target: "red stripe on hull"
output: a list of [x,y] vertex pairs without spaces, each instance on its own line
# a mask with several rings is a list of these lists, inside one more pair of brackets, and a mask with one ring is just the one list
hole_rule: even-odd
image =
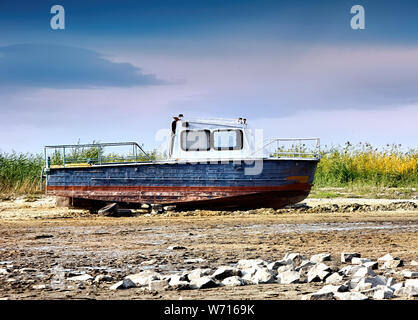
[[304,183],[296,183],[280,186],[201,186],[197,187],[193,186],[126,186],[46,186],[47,191],[117,191],[156,191],[154,192],[163,191],[212,191],[233,191],[240,192],[238,191],[254,192],[271,191],[294,190],[310,190],[312,184]]
[[74,198],[110,202],[143,203],[175,204],[176,206],[190,207],[238,208],[242,207],[249,208],[267,207],[278,208],[289,204],[296,203],[306,198],[312,185],[309,184],[299,183],[280,186],[250,186],[228,187],[189,187],[143,186],[47,186],[47,193],[53,195]]

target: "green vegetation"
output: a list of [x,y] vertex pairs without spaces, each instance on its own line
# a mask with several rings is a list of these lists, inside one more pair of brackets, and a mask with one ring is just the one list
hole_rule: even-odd
[[0,153],[0,193],[6,194],[13,193],[32,193],[40,190],[40,179],[41,169],[43,165],[43,157],[40,155],[11,153],[11,154]]
[[382,149],[373,148],[370,144],[360,144],[353,146],[348,141],[344,147],[331,148],[322,152],[322,158],[318,165],[315,177],[314,184],[319,187],[341,187],[354,186],[383,187],[389,188],[398,187],[412,187],[416,188],[418,185],[418,149],[410,149],[406,151],[401,151],[400,145],[388,145]]

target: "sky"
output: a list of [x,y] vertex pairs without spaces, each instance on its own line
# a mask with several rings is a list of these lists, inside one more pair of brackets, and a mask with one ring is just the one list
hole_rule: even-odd
[[[357,0],[275,1],[253,0],[182,0],[117,1],[103,0],[12,1],[2,0],[0,4],[0,152],[21,152],[42,153],[44,145],[102,142],[138,141],[149,150],[160,145],[155,133],[169,127],[173,116],[183,113],[186,117],[213,118],[246,118],[251,127],[264,129],[264,137],[320,137],[323,145],[343,145],[347,140],[352,143],[367,142],[377,146],[396,143],[411,148],[418,148],[418,1]],[[51,25],[51,7],[58,4],[65,8],[65,29],[52,30]],[[354,5],[363,5],[365,12],[365,29],[352,30],[350,22],[354,15],[350,11]]]

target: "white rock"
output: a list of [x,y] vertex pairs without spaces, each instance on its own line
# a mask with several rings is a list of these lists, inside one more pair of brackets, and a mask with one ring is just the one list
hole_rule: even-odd
[[7,269],[1,268],[0,269],[0,275],[7,275],[9,273]]
[[241,269],[248,269],[250,268],[264,266],[268,264],[268,263],[263,260],[259,259],[241,259],[243,260],[239,260],[237,264],[237,267]]
[[405,288],[403,286],[396,288],[394,291],[394,295],[397,296],[407,296],[406,291],[405,293]]
[[418,278],[418,272],[416,272],[408,270],[402,270],[401,274],[406,278]]
[[163,209],[165,211],[174,211],[176,208],[176,206],[164,206]]
[[33,273],[38,271],[38,269],[30,268],[23,268],[19,269],[19,272],[24,273]]
[[418,262],[414,260],[412,261],[411,261],[410,265],[413,266],[418,266]]
[[364,277],[363,279],[359,281],[353,290],[357,292],[360,292],[368,290],[372,288],[372,283],[367,282],[367,284],[364,280]]
[[283,260],[279,260],[281,261],[275,261],[268,264],[267,267],[270,270],[272,270],[276,271],[279,267],[287,265],[287,263]]
[[392,257],[389,253],[387,254],[386,255],[379,258],[378,257],[378,262],[384,262],[394,260],[394,259],[393,255]]
[[376,291],[381,290],[381,288],[375,287],[373,288],[372,288],[365,290],[361,291],[361,295],[362,294],[368,297],[369,298],[373,298],[374,295]]
[[350,290],[355,288],[359,282],[360,282],[362,278],[352,278],[350,279],[345,282],[344,281],[344,285],[346,285]]
[[94,282],[108,282],[113,281],[113,277],[108,275],[97,275],[94,280]]
[[45,284],[42,284],[38,285],[33,285],[32,288],[36,290],[41,290],[46,289],[46,285]]
[[346,286],[342,285],[325,285],[325,286],[321,288],[318,292],[319,293],[334,292],[332,293],[343,292],[347,291],[348,288]]
[[209,276],[205,276],[200,278],[192,280],[189,284],[190,288],[193,289],[199,289],[212,288],[217,286],[216,282],[210,277]]
[[[298,271],[306,269],[312,266],[315,266],[316,264],[317,263],[309,260],[305,260],[303,261],[302,261],[300,265],[293,270]],[[291,266],[293,265],[288,265]]]
[[189,279],[189,275],[185,274],[180,274],[182,275],[177,274],[175,275],[171,275],[169,279],[164,279],[162,280],[167,280],[169,281],[169,285],[175,287],[173,286],[177,286],[180,283],[181,286],[182,282],[187,282],[188,280],[195,280],[200,278],[203,276],[199,276],[199,278],[196,273],[196,277],[192,277],[192,279]]
[[358,283],[354,289],[356,291],[364,291],[373,288],[379,287],[384,288],[388,287],[387,284],[388,280],[385,277],[381,276],[376,276],[374,277],[366,277],[361,279]]
[[172,245],[174,246],[170,246],[166,249],[169,250],[182,250],[186,249],[186,247],[178,245]]
[[143,265],[147,265],[147,266],[156,264],[157,260],[156,259],[152,259],[150,260],[144,261],[140,264]]
[[327,276],[331,274],[330,269],[331,271],[330,267],[322,263],[319,263],[314,266],[310,269],[309,270],[307,274],[307,281],[310,282],[324,281]]
[[410,287],[414,288],[418,290],[418,279],[408,279],[407,281],[406,279],[404,286],[406,287]]
[[298,283],[300,279],[300,275],[299,272],[289,270],[278,274],[277,278],[279,283],[281,284],[285,284]]
[[371,276],[373,277],[376,276],[375,272],[370,268],[363,266],[361,266],[352,276],[353,278]]
[[373,277],[368,277],[364,278],[364,282],[367,283],[371,283],[373,288],[374,287],[381,285],[386,286],[388,281],[388,279],[383,276],[378,275]]
[[379,269],[378,268],[378,262],[376,261],[368,261],[370,262],[366,262],[362,264],[364,266],[372,269],[373,270]]
[[294,264],[288,264],[277,268],[276,272],[279,273],[291,270],[293,271],[294,270],[296,271],[293,265]]
[[161,275],[156,272],[147,270],[148,271],[143,271],[139,273],[126,276],[125,279],[128,279],[135,283],[136,286],[144,286],[148,285],[151,280],[159,280],[161,279]]
[[339,273],[344,275],[347,276],[351,276],[360,269],[363,268],[364,268],[364,266],[358,265],[348,265],[339,270]]
[[152,280],[149,282],[148,289],[151,291],[161,291],[166,289],[169,285],[169,284],[168,280]]
[[306,260],[306,257],[302,255],[299,253],[293,253],[289,252],[291,253],[286,253],[283,259],[283,260],[287,261],[288,265],[290,263],[296,264],[299,264],[301,261]]
[[310,282],[324,281],[329,274],[330,276],[330,272],[328,271],[319,271],[313,272],[309,271],[307,275],[307,280],[310,284]]
[[403,265],[403,261],[399,259],[392,259],[394,260],[385,261],[382,266],[383,269],[391,269],[399,267]]
[[380,289],[376,291],[375,292],[373,296],[374,299],[388,299],[392,298],[394,294],[393,293],[389,288],[383,288],[385,289]]
[[225,278],[222,282],[223,285],[226,286],[241,286],[245,284],[245,281],[238,276],[230,276],[232,277]]
[[93,280],[93,277],[91,275],[87,274],[83,274],[83,275],[76,276],[68,278],[67,279],[67,280],[72,281],[86,281]]
[[241,269],[243,278],[246,277],[246,280],[252,279],[250,278],[255,275],[255,274],[259,269],[263,269],[259,267],[251,267],[253,268]]
[[[187,272],[187,277],[189,281],[196,279],[201,278],[201,277],[210,275],[212,272],[212,270],[208,268],[204,269],[198,268],[200,269],[196,269],[188,273]],[[187,280],[184,278],[180,280],[182,281]]]
[[266,268],[261,268],[257,270],[255,274],[251,277],[250,282],[256,284],[272,283],[275,282],[275,277],[273,273],[269,270]]
[[[190,283],[187,281],[170,281],[169,284],[169,286],[176,289],[181,290],[189,289],[190,288],[189,285]],[[193,281],[195,281],[194,279]]]
[[200,263],[205,262],[205,259],[201,258],[195,258],[193,259],[187,259],[183,261],[186,263],[191,263],[189,264],[196,263]]
[[310,261],[313,262],[318,263],[326,261],[330,261],[331,259],[331,254],[327,253],[321,253],[319,254],[318,254],[311,256]]
[[351,261],[352,264],[360,265],[363,264],[367,262],[371,262],[371,260],[367,258],[353,257]]
[[367,296],[358,292],[336,292],[338,293],[334,293],[334,297],[338,300],[367,300],[368,298]]
[[395,279],[393,277],[389,277],[391,278],[388,278],[386,282],[386,286],[391,287],[395,284]]
[[310,270],[311,271],[331,271],[331,268],[327,265],[323,263],[317,263],[319,264],[315,264]]
[[362,256],[358,253],[343,253],[345,252],[341,253],[341,262],[345,263],[347,262],[351,262],[352,258],[356,257],[360,257]]
[[336,284],[341,282],[343,278],[344,277],[340,276],[336,271],[335,273],[333,273],[329,276],[326,278],[325,282],[328,284]]
[[390,286],[393,290],[394,291],[395,291],[403,287],[403,283],[401,282],[397,283],[396,283]]
[[219,267],[212,275],[213,278],[217,280],[222,280],[229,277],[236,276],[241,276],[241,270],[240,270],[237,268],[225,266],[221,266],[223,267]]
[[135,283],[129,279],[125,279],[123,280],[118,282],[113,285],[108,289],[113,290],[127,289],[136,287]]
[[417,288],[408,286],[409,287],[402,287],[396,290],[395,289],[394,295],[399,296],[417,297],[418,297],[418,290]]

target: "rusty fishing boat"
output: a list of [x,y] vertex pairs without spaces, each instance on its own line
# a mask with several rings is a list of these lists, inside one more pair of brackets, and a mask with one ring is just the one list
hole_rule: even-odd
[[[247,124],[246,119],[190,119],[181,115],[174,117],[167,138],[166,152],[156,160],[150,157],[138,143],[132,142],[45,146],[45,166],[42,171],[46,181],[45,186],[47,194],[66,199],[68,204],[78,207],[98,207],[113,203],[132,207],[147,204],[175,205],[180,208],[233,209],[272,208],[281,208],[301,201],[307,197],[311,189],[316,168],[320,159],[318,138],[283,138],[265,139]],[[110,147],[122,147],[131,149],[130,155],[106,154],[104,150]],[[315,149],[307,151],[295,146],[305,145],[307,141],[313,142]],[[281,147],[281,143],[292,143],[292,148],[288,149]],[[94,150],[92,154],[80,152],[76,150]]]

